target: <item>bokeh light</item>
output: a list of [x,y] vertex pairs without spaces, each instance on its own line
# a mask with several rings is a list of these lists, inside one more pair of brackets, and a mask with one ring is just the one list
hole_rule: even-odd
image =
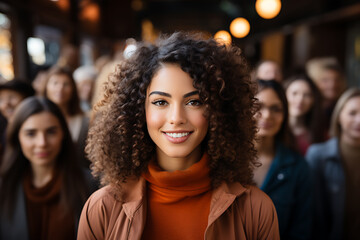
[[221,30],[217,32],[214,36],[214,38],[218,43],[227,45],[228,47],[232,42],[232,41],[230,33],[224,30]]
[[259,15],[260,16],[265,19],[271,19],[277,16],[279,13],[281,9],[281,1],[279,0],[257,0],[255,4],[255,6],[256,10]]
[[230,31],[233,36],[237,38],[243,38],[249,34],[250,30],[250,25],[248,21],[244,18],[237,18],[233,20],[230,25]]

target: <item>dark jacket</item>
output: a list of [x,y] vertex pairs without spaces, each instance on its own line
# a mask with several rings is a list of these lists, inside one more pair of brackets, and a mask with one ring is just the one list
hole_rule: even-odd
[[[0,212],[0,240],[25,240],[29,239],[28,226],[26,214],[26,203],[24,190],[22,183],[15,187],[16,191],[17,191],[15,208],[11,220],[9,220],[5,215]],[[89,193],[94,192],[98,188],[98,184],[91,175],[88,170],[84,170],[84,176],[87,183],[89,187]],[[75,229],[77,229],[80,213],[76,213],[74,217],[75,223],[76,224]]]
[[310,239],[312,229],[312,203],[313,199],[311,190],[312,182],[309,166],[301,155],[291,150],[280,143],[276,143],[276,153],[267,175],[261,187],[262,190],[269,195],[273,202],[277,212],[279,223],[280,235],[281,239]]
[[345,198],[345,175],[340,156],[337,138],[333,138],[324,143],[316,144],[311,145],[307,152],[306,157],[312,171],[314,180],[315,206],[314,239],[322,239],[333,240],[342,239],[343,233]]

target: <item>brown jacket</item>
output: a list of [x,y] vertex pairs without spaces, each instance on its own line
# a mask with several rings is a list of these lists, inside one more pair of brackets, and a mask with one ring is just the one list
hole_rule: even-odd
[[[238,183],[227,184],[223,183],[220,187],[216,188],[213,192],[208,220],[208,224],[204,236],[205,240],[225,239],[229,240],[234,239],[265,239],[269,240],[274,239],[280,239],[276,211],[272,202],[268,196],[256,187],[250,186],[246,188]],[[89,198],[84,207],[81,215],[78,232],[78,240],[103,239],[129,239],[134,240],[141,239],[146,219],[146,182],[142,177],[139,181],[129,181],[123,188],[122,195],[115,194],[114,188],[107,186],[97,191]]]

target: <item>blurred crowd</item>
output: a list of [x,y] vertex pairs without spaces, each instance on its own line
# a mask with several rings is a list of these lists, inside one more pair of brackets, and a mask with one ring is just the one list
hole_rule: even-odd
[[[347,87],[345,74],[337,60],[331,56],[309,60],[302,68],[285,77],[279,64],[271,60],[263,60],[254,67],[251,77],[256,85],[259,111],[256,116],[258,127],[257,139],[254,143],[258,152],[258,160],[261,165],[254,170],[254,181],[257,186],[270,196],[277,210],[281,239],[358,239],[360,224],[360,175],[356,172],[360,171],[360,89]],[[85,154],[86,138],[96,111],[96,103],[101,100],[104,83],[117,64],[130,55],[128,52],[118,54],[113,58],[103,56],[97,59],[94,65],[79,66],[75,59],[77,48],[67,48],[60,57],[57,64],[39,72],[34,79],[16,79],[0,83],[0,185],[1,189],[0,208],[9,210],[1,213],[0,228],[14,231],[13,239],[26,239],[16,233],[16,228],[27,227],[31,240],[41,235],[45,240],[51,237],[60,223],[67,231],[50,239],[74,239],[77,221],[83,204],[89,195],[99,187],[99,183],[90,173],[90,163]],[[26,224],[33,219],[42,219],[42,227],[35,224]],[[46,166],[40,162],[52,158],[53,164]],[[25,205],[31,207],[25,214]],[[5,216],[11,216],[11,221],[5,220]],[[61,206],[65,206],[66,211],[61,210]]]

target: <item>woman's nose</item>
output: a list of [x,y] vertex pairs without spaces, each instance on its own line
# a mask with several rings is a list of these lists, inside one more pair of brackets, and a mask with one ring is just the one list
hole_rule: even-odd
[[36,142],[38,146],[46,146],[47,144],[47,139],[45,135],[46,134],[38,134],[36,141],[38,142]]
[[169,120],[171,124],[182,124],[186,123],[186,115],[185,110],[180,104],[176,104],[176,105],[171,106],[169,116]]

